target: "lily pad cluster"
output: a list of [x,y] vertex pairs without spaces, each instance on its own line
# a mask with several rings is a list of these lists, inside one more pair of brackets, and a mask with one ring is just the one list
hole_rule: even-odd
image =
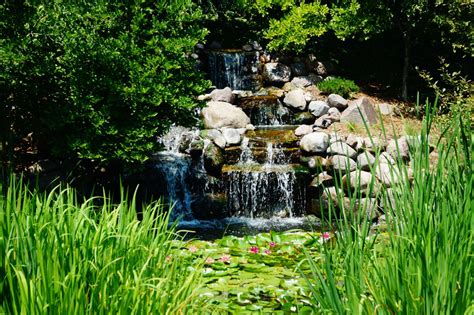
[[305,259],[305,253],[310,254],[315,262],[319,261],[323,244],[330,242],[333,237],[332,233],[308,232],[294,230],[282,233],[270,232],[246,237],[227,236],[215,241],[191,240],[181,247],[181,254],[190,260],[190,265],[201,269],[204,284],[197,294],[197,298],[205,300],[207,305],[211,305],[211,310],[217,314],[224,312],[239,313],[296,313],[309,314],[314,312],[310,302],[310,290],[302,273],[310,273],[308,264]]

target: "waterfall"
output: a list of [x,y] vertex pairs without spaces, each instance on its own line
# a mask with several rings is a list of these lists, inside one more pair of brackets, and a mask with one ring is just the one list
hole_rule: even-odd
[[253,158],[248,154],[252,152],[248,139],[242,143],[242,151],[241,158],[237,164],[227,167],[224,172],[224,176],[226,184],[227,203],[228,211],[233,215],[253,218],[292,217],[303,212],[305,205],[304,198],[294,170],[292,165],[288,164],[288,160],[283,151],[277,144],[269,141],[266,145],[266,158],[265,163],[261,164],[256,163]]
[[229,87],[234,90],[249,90],[256,91],[260,86],[258,74],[259,53],[257,52],[231,51],[208,51],[208,64],[210,79],[217,88]]
[[249,117],[253,125],[258,126],[279,126],[292,124],[293,122],[292,114],[288,108],[284,106],[278,98],[274,96],[253,96],[241,99],[239,105]]

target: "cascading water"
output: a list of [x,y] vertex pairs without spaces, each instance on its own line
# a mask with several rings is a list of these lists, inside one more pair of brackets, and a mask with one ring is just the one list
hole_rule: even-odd
[[266,160],[264,164],[259,164],[248,154],[252,152],[247,138],[241,145],[242,152],[241,158],[237,164],[227,167],[224,172],[226,185],[227,205],[228,210],[231,214],[239,216],[254,218],[289,217],[299,214],[304,210],[305,204],[304,198],[293,167],[289,162],[282,149],[274,143],[270,142],[266,144]]
[[255,91],[260,87],[260,83],[258,75],[259,52],[251,52],[225,50],[221,51],[208,51],[207,55],[208,59],[208,64],[210,79],[217,88],[229,87],[234,90],[250,90]]
[[253,96],[241,99],[239,105],[249,117],[253,125],[258,126],[279,126],[292,124],[293,122],[292,116],[289,109],[283,105],[277,97],[273,96]]

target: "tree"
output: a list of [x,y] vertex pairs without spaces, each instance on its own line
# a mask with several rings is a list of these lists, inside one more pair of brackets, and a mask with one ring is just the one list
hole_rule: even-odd
[[144,161],[157,149],[156,137],[174,123],[190,124],[195,122],[194,110],[199,104],[194,97],[208,87],[208,83],[196,69],[194,60],[189,57],[195,45],[203,40],[207,32],[202,26],[202,11],[189,0],[167,2],[147,0],[133,0],[118,2],[99,0],[83,2],[72,1],[8,0],[0,8],[0,43],[0,84],[2,109],[9,118],[10,139],[14,135],[16,143],[28,133],[32,134],[41,151],[61,157],[70,156],[97,160],[105,162],[113,160],[128,162]]

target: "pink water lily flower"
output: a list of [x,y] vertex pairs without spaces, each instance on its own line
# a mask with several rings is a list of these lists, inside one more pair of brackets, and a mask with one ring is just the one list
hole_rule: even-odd
[[213,258],[209,257],[205,260],[206,265],[207,264],[211,264],[215,262],[215,260]]
[[276,243],[274,242],[270,242],[269,245],[270,248],[272,248],[276,246]]
[[250,246],[249,252],[253,253],[254,254],[260,253],[259,252],[259,248],[256,246],[252,246],[251,248]]
[[325,232],[321,234],[323,235],[321,236],[323,240],[328,240],[331,236],[329,232]]
[[188,248],[191,253],[194,253],[199,249],[195,246],[193,245]]
[[171,261],[172,258],[171,255],[169,255],[165,257],[165,259],[167,262]]
[[266,255],[270,255],[271,254],[271,250],[267,249],[266,248],[264,252]]
[[227,255],[223,255],[220,259],[221,262],[226,263],[230,263],[231,257],[232,256]]

